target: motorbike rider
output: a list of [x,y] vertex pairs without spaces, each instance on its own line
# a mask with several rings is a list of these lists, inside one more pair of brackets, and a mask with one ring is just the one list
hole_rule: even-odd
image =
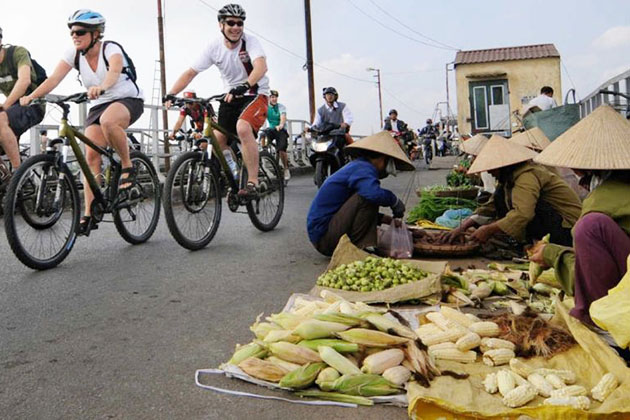
[[346,144],[353,143],[348,139],[350,128],[353,122],[353,116],[350,110],[346,104],[342,102],[338,102],[338,91],[333,87],[327,87],[323,89],[323,95],[325,102],[317,111],[312,127],[316,129],[321,128],[324,123],[340,125],[339,129],[332,130],[330,134],[334,139],[336,144],[343,157],[343,150]]
[[433,122],[431,118],[430,118],[426,120],[426,125],[418,132],[419,136],[426,136],[425,139],[434,139],[436,138],[438,133],[436,128],[433,124]]
[[407,124],[402,120],[398,119],[398,114],[396,109],[391,109],[388,114],[389,116],[385,120],[383,130],[391,132],[394,137],[398,139],[402,146],[406,146],[409,141],[413,140],[413,135],[408,128]]
[[406,206],[394,193],[381,187],[379,181],[390,174],[395,175],[397,170],[415,170],[413,165],[402,151],[392,140],[388,133],[383,131],[364,138],[347,147],[347,152],[356,158],[329,177],[318,192],[311,204],[307,218],[307,229],[310,241],[319,252],[327,256],[331,256],[341,238],[345,233],[356,246],[365,248],[377,245],[377,224],[391,223],[391,217],[378,213],[379,207],[391,207],[394,218],[403,218]]
[[[199,103],[190,103],[182,107],[180,111],[179,117],[173,128],[173,132],[169,135],[169,139],[174,139],[177,133],[182,127],[187,116],[190,117],[191,122],[191,126],[193,130],[193,137],[196,139],[201,138],[203,133],[205,112]],[[197,98],[195,90],[188,90],[183,92],[183,97],[192,99]]]

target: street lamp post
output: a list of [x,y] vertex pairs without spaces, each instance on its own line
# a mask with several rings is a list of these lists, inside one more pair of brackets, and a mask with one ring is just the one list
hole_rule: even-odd
[[366,69],[368,71],[373,71],[377,73],[374,77],[378,78],[377,79],[378,92],[379,106],[379,115],[380,117],[378,127],[382,127],[383,121],[382,97],[381,90],[381,84],[380,69],[372,68],[371,67]]

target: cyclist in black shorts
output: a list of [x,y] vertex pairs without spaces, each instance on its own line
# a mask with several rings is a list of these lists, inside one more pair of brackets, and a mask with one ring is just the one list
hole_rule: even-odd
[[[174,126],[173,131],[169,136],[169,139],[174,139],[177,133],[183,125],[187,116],[190,117],[191,127],[193,131],[193,137],[197,139],[202,137],[204,126],[204,121],[205,113],[201,105],[197,103],[188,104],[181,108],[179,117]],[[183,93],[184,98],[195,98],[197,97],[195,92],[191,90],[188,90]]]
[[278,102],[278,91],[274,90],[270,90],[269,103],[267,118],[268,127],[265,131],[267,138],[276,142],[276,148],[278,152],[284,168],[284,178],[286,182],[290,179],[290,175],[287,152],[289,135],[286,129],[286,107]]

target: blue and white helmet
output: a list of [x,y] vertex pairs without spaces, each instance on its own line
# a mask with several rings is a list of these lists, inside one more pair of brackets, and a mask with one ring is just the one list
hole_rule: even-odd
[[102,33],[104,31],[106,20],[101,14],[92,10],[86,9],[79,9],[72,14],[68,19],[67,25],[70,29],[73,25],[77,25],[85,27],[98,30]]

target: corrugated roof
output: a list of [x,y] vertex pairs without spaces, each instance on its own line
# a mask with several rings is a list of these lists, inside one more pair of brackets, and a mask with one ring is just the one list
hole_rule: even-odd
[[457,52],[455,60],[455,66],[462,64],[467,64],[506,61],[532,59],[554,57],[560,57],[559,52],[553,44],[542,44],[536,45],[499,48],[481,50],[461,51]]

